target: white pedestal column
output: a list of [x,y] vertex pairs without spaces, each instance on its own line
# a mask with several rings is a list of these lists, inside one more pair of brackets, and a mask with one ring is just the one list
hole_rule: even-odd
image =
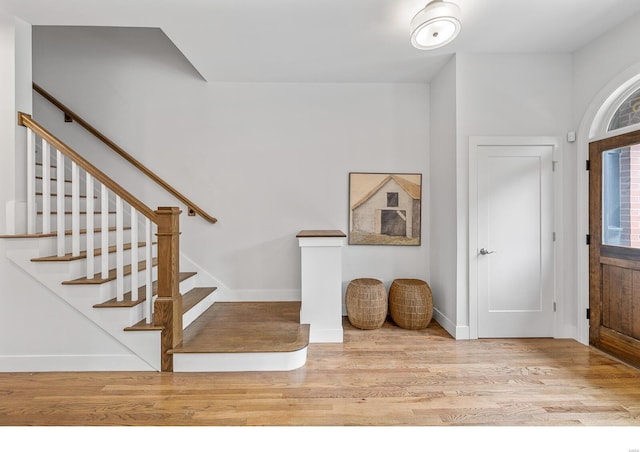
[[310,325],[310,342],[343,342],[342,315],[342,249],[346,235],[342,231],[328,230],[302,230],[297,236],[301,250],[301,306],[300,323]]

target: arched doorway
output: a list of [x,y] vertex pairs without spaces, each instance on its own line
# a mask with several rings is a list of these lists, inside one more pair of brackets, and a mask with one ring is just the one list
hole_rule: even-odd
[[601,107],[598,124],[593,124],[591,129],[604,138],[589,141],[589,274],[589,344],[631,363],[640,366],[640,129],[640,83],[631,83],[615,98],[610,98],[608,105]]

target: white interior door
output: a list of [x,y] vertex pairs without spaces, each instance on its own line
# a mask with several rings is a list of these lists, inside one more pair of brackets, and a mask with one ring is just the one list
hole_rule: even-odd
[[552,337],[554,333],[554,298],[553,187],[553,145],[515,145],[475,145],[475,153],[476,213],[475,221],[469,222],[476,231],[470,230],[471,261],[470,270],[475,272],[470,289],[475,291],[477,306],[477,337]]

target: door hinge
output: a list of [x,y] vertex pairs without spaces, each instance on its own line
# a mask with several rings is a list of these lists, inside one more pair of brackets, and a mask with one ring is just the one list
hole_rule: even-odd
[[590,234],[587,234],[586,237],[586,245],[590,245]]
[[590,160],[586,160],[586,168],[585,166],[586,171],[590,171]]
[[552,239],[554,243],[556,240],[556,232],[553,232],[552,235]]
[[589,320],[590,318],[590,308],[587,308],[586,311],[586,319]]
[[556,161],[552,161],[552,172],[555,172],[556,170],[556,166],[557,162]]
[[556,312],[557,310],[557,305],[555,301],[553,304],[553,312]]

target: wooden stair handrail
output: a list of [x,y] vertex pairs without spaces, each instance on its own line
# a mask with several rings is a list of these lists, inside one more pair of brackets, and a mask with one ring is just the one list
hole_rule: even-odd
[[49,93],[37,84],[33,82],[33,89],[39,94],[63,112],[68,117],[75,121],[84,128],[143,173],[187,206],[189,215],[193,215],[198,214],[207,221],[211,223],[216,223],[217,219],[211,216],[183,195],[145,166],[103,134],[96,129]]
[[31,116],[20,111],[18,114],[18,124],[31,129],[44,139],[56,149],[69,158],[85,171],[105,186],[146,217],[158,225],[159,219],[155,212],[135,197],[125,189],[102,172],[39,124],[33,120]]

